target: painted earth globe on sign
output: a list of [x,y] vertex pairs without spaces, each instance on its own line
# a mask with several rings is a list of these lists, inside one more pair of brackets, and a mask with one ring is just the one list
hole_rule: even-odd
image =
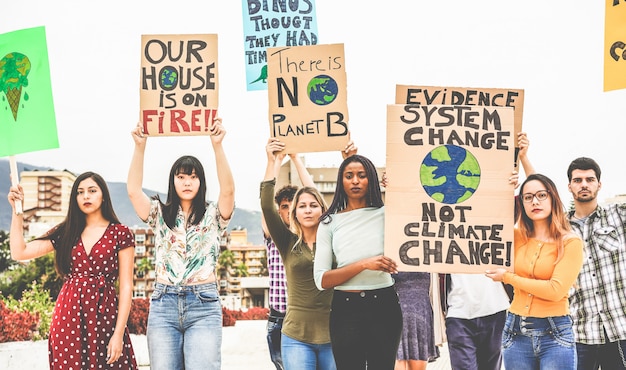
[[161,71],[160,79],[161,87],[166,90],[171,90],[176,87],[178,78],[178,74],[176,68],[169,66],[165,66]]
[[319,75],[313,78],[312,78],[307,87],[307,94],[312,102],[317,105],[327,105],[333,102],[336,98],[338,94],[338,86],[335,80],[329,76],[325,75]]
[[423,188],[430,197],[436,201],[447,204],[458,204],[468,199],[472,196],[479,186],[481,173],[479,164],[473,154],[461,147],[453,145],[443,145],[434,149],[426,156],[421,165],[420,172],[420,178]]

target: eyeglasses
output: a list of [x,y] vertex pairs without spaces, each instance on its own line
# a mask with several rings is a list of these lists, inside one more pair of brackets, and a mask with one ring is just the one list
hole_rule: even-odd
[[541,202],[547,199],[548,197],[549,191],[547,190],[542,190],[532,194],[534,193],[526,193],[522,194],[522,198],[523,202],[527,203],[531,203],[535,197],[536,197],[539,202]]

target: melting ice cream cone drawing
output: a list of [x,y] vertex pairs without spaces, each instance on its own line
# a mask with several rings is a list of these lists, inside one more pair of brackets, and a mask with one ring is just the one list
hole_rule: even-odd
[[17,120],[17,112],[19,107],[19,103],[21,99],[21,94],[22,88],[21,86],[17,88],[8,88],[5,92],[5,94],[8,100],[14,119]]
[[16,52],[5,55],[0,61],[0,89],[6,96],[14,118],[17,122],[17,116],[22,93],[22,87],[29,85],[27,77],[31,68],[31,63],[27,56]]

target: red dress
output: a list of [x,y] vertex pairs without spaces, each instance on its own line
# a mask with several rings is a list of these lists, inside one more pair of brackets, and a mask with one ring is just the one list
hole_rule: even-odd
[[[134,237],[128,227],[120,224],[110,224],[100,239],[87,255],[81,239],[72,249],[72,264],[71,272],[66,279],[57,299],[52,319],[49,338],[49,357],[50,369],[76,370],[97,369],[138,369],[127,327],[124,334],[123,352],[120,358],[111,365],[106,365],[107,346],[115,328],[117,318],[118,304],[115,282],[118,277],[118,251],[128,247],[134,247]],[[57,241],[52,240],[55,249]]]

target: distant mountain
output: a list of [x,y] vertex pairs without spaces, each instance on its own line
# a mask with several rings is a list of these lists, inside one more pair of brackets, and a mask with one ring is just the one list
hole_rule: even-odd
[[[141,227],[146,225],[137,216],[128,198],[126,190],[126,183],[114,182],[107,182],[115,211],[121,222],[131,227],[136,225]],[[240,228],[246,229],[249,242],[257,245],[262,244],[263,239],[261,225],[261,212],[237,208],[229,225],[229,230]],[[11,215],[11,209],[7,199],[8,191],[10,187],[9,168],[9,161],[3,158],[0,162],[0,230],[8,231],[10,227]],[[24,164],[17,162],[18,172],[35,170],[44,171],[52,170],[48,167],[42,167]],[[158,194],[162,199],[166,199],[166,194],[147,189],[143,190],[150,196]]]

